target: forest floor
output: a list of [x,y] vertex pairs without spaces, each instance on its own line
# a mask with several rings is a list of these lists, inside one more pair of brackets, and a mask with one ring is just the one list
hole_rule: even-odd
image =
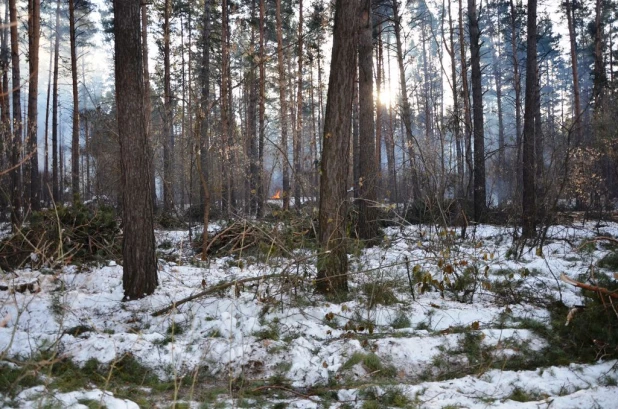
[[[356,245],[350,256],[350,293],[334,301],[314,294],[315,252],[309,245],[282,252],[271,248],[250,249],[200,262],[194,255],[187,231],[158,231],[159,285],[154,295],[123,303],[122,267],[111,261],[100,267],[69,265],[56,271],[26,269],[0,274],[0,407],[31,408],[391,408],[617,408],[618,368],[615,338],[594,338],[596,330],[588,308],[574,315],[565,327],[570,308],[594,302],[577,288],[560,280],[561,273],[579,281],[615,283],[612,242],[590,240],[596,237],[618,237],[618,224],[582,224],[552,227],[542,251],[537,247],[513,248],[513,229],[487,225],[468,228],[466,240],[460,237],[460,230],[443,230],[430,226],[385,227],[381,244],[368,248]],[[156,312],[199,291],[208,293],[153,317]],[[607,323],[618,318],[605,310]],[[615,332],[616,325],[600,324]]]

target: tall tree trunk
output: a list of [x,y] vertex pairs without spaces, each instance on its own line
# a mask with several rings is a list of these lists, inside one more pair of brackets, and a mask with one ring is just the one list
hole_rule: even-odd
[[536,92],[538,82],[537,73],[537,38],[536,40],[537,28],[536,20],[537,14],[537,0],[528,0],[527,40],[526,84],[525,101],[524,125],[523,142],[523,187],[522,210],[522,237],[527,238],[533,237],[535,233],[536,209],[535,164],[535,119],[537,99]]
[[446,39],[444,40],[446,50],[450,57],[451,67],[451,84],[453,100],[453,123],[454,129],[453,131],[455,140],[457,176],[456,190],[458,198],[464,198],[465,186],[464,179],[465,169],[463,143],[463,139],[461,129],[461,112],[459,100],[459,92],[457,70],[457,61],[455,48],[454,27],[452,13],[451,1],[448,0],[449,42],[447,46]]
[[[149,69],[148,26],[148,2],[141,3],[141,30],[142,52],[142,58],[144,89],[144,109],[146,133],[150,139],[151,137],[151,121],[152,109],[151,98],[150,75]],[[152,144],[148,144],[151,150],[149,153],[151,170],[151,189],[153,205],[153,211],[156,211],[157,203],[155,175],[154,166],[154,154]]]
[[580,92],[578,66],[577,53],[577,46],[574,22],[575,17],[573,0],[565,0],[564,4],[566,9],[568,30],[569,30],[570,48],[571,61],[573,81],[574,109],[574,116],[573,127],[576,138],[576,144],[582,143],[583,138],[582,115],[580,96]]
[[318,255],[318,271],[315,289],[320,293],[335,296],[348,290],[347,274],[348,266],[346,247],[346,216],[347,180],[352,102],[353,96],[353,75],[356,65],[358,4],[357,0],[337,0],[336,4],[331,65],[324,127],[323,148],[321,168],[319,215],[319,239],[321,251]]
[[163,42],[164,76],[164,105],[163,112],[163,164],[164,168],[163,177],[163,212],[167,215],[171,215],[173,208],[173,170],[173,126],[172,122],[173,118],[172,106],[171,83],[170,41],[170,26],[171,0],[165,0],[164,7]]
[[603,44],[603,29],[603,7],[604,2],[601,0],[596,0],[595,9],[595,27],[594,50],[594,83],[593,96],[595,104],[595,109],[601,109],[602,105],[603,92],[607,84],[607,78],[604,65]]
[[403,48],[401,31],[402,25],[402,17],[399,11],[399,0],[392,0],[393,13],[394,17],[394,31],[396,43],[396,50],[399,72],[399,76],[402,104],[402,110],[401,114],[405,128],[407,150],[409,155],[411,181],[412,187],[412,197],[413,201],[417,201],[421,200],[421,194],[418,177],[418,170],[415,158],[415,148],[417,142],[413,134],[411,118],[412,116],[412,111],[407,92],[407,85],[405,76]]
[[204,226],[202,234],[202,260],[205,261],[207,257],[208,239],[208,229],[210,214],[210,199],[209,176],[208,168],[209,164],[209,151],[210,145],[209,141],[210,113],[210,41],[211,19],[211,0],[204,1],[204,9],[202,31],[202,63],[200,69],[201,92],[199,122],[199,150],[198,169],[200,177],[201,195],[201,200],[203,212],[203,222]]
[[71,170],[71,174],[73,201],[79,201],[79,146],[79,103],[78,82],[76,42],[76,28],[75,5],[75,0],[69,0],[69,23],[71,62],[72,85],[73,101],[73,115],[72,122],[73,126],[71,144],[71,161],[72,165]]
[[260,57],[259,72],[260,72],[259,93],[259,132],[256,183],[257,181],[257,216],[262,217],[264,213],[265,195],[265,191],[263,174],[264,162],[265,126],[266,92],[266,74],[265,27],[265,0],[260,0],[260,49],[259,53]]
[[59,68],[60,22],[60,4],[61,0],[57,0],[56,13],[54,55],[53,81],[52,92],[52,183],[53,199],[56,204],[61,200],[60,194],[59,179],[61,176],[59,170],[60,165],[59,160],[58,127],[58,86]]
[[290,186],[289,174],[288,151],[288,124],[287,120],[288,112],[288,107],[286,97],[286,83],[284,63],[282,26],[281,7],[281,0],[276,0],[276,19],[277,41],[278,84],[279,88],[280,110],[281,143],[282,163],[281,161],[282,171],[282,190],[281,195],[283,203],[283,210],[289,210]]
[[[8,167],[12,162],[10,149],[12,148],[11,121],[9,95],[10,90],[8,73],[10,65],[9,40],[9,29],[10,25],[9,18],[8,1],[6,0],[3,3],[5,7],[4,17],[2,21],[2,27],[0,27],[0,66],[2,73],[0,95],[0,135],[2,146],[0,153],[0,160],[3,168]],[[1,200],[3,211],[8,203],[4,194]],[[0,179],[1,183],[5,181]]]
[[361,148],[359,154],[359,209],[358,234],[360,239],[367,240],[375,239],[378,233],[376,200],[377,202],[376,185],[379,181],[377,172],[374,133],[373,50],[371,0],[362,0],[360,7],[358,59],[359,71],[359,119],[360,129],[359,140]]
[[[397,191],[397,180],[395,154],[394,128],[393,125],[393,106],[392,101],[389,100],[388,107],[382,107],[383,117],[387,123],[384,127],[386,128],[385,137],[385,147],[387,158],[387,166],[388,196],[391,203],[397,203],[398,198]],[[384,78],[386,85],[386,89],[392,89],[390,75],[386,78],[385,73],[385,66],[383,44],[380,40],[379,46],[380,52],[379,57],[381,61],[382,78]],[[386,40],[388,71],[390,73],[390,36],[387,36]]]
[[11,186],[12,208],[11,218],[13,229],[17,229],[20,225],[22,221],[22,169],[20,165],[21,161],[22,139],[21,135],[22,131],[21,104],[21,87],[18,28],[16,0],[9,0],[10,20],[11,51],[12,69],[12,94],[13,116],[12,149],[12,158],[11,163],[14,168],[11,172]]
[[466,195],[469,200],[470,196],[470,190],[473,173],[472,150],[472,145],[471,141],[472,137],[472,123],[470,103],[470,94],[468,80],[468,69],[466,53],[466,46],[464,38],[464,33],[465,29],[463,23],[463,9],[462,0],[459,0],[459,11],[458,15],[459,19],[459,37],[460,53],[461,67],[462,89],[462,95],[464,106],[464,119],[465,141],[465,153],[468,175],[468,181],[466,184]]
[[473,97],[473,114],[474,146],[474,218],[476,222],[483,222],[486,211],[486,192],[485,169],[484,138],[484,129],[482,91],[482,83],[480,61],[480,34],[476,4],[476,0],[468,0],[468,12],[470,39],[471,61],[471,78]]
[[[228,14],[228,5],[227,0],[222,0],[221,49],[222,47],[221,70],[220,103],[221,108],[222,152],[221,164],[223,169],[227,166],[231,165],[230,160],[229,146],[230,140],[230,125],[229,112],[231,107],[229,106],[230,96],[228,77],[230,61],[228,43],[228,31],[229,27]],[[223,174],[222,189],[222,208],[226,216],[231,215],[231,191],[232,173],[231,169],[227,169]]]
[[506,151],[503,113],[502,80],[502,74],[500,66],[500,61],[501,57],[498,44],[493,43],[494,47],[492,51],[492,65],[496,91],[496,97],[498,116],[498,193],[498,201],[501,206],[504,202],[506,198],[505,192],[506,190],[506,173],[507,169],[506,162]]
[[359,199],[359,182],[360,174],[359,159],[360,155],[359,132],[359,104],[358,81],[358,70],[354,70],[354,91],[352,111],[352,133],[351,138],[352,147],[350,161],[351,165],[350,174],[352,178],[350,183],[353,187],[353,195],[354,199]]
[[29,0],[28,4],[29,16],[29,21],[28,27],[29,35],[29,82],[28,105],[28,150],[32,155],[30,162],[30,204],[33,211],[38,211],[40,208],[40,182],[38,164],[37,125],[38,113],[38,78],[40,27],[40,0]]
[[298,56],[297,91],[297,98],[296,127],[293,141],[294,159],[294,188],[295,208],[298,210],[301,206],[301,195],[302,147],[303,113],[303,40],[304,36],[303,5],[303,0],[299,0],[299,12],[298,35]]
[[385,190],[380,187],[383,181],[382,168],[382,160],[381,149],[383,137],[384,107],[384,103],[382,94],[383,88],[383,60],[382,56],[383,52],[382,37],[381,31],[383,22],[381,20],[377,28],[377,39],[376,78],[376,101],[377,105],[375,127],[375,150],[376,156],[375,160],[377,175],[376,174],[378,196],[379,194],[382,198]]
[[[246,86],[248,97],[246,120],[246,135],[248,150],[248,177],[249,187],[248,196],[250,200],[250,212],[256,212],[258,204],[257,200],[258,180],[258,162],[257,109],[259,95],[258,94],[258,83],[256,73],[258,66],[261,65],[256,54],[256,39],[255,26],[251,25],[250,45],[249,66],[247,74]],[[256,12],[256,0],[252,0],[251,5],[251,20],[255,22]]]
[[148,137],[146,132],[143,94],[144,90],[140,25],[140,0],[114,0],[115,69],[117,110],[121,160],[121,173],[124,236],[123,243],[123,287],[126,300],[141,298],[154,292],[158,283],[156,262],[151,189],[151,168],[149,156]]
[[521,102],[521,76],[519,64],[518,49],[518,41],[520,34],[520,32],[517,21],[517,14],[515,5],[513,0],[510,0],[511,38],[511,47],[513,70],[513,86],[515,94],[515,103],[516,133],[515,137],[516,151],[517,152],[515,170],[516,168],[516,178],[514,182],[516,192],[520,192],[522,170],[521,166],[522,134],[522,119],[521,115],[522,111]]
[[51,190],[49,174],[49,120],[50,112],[51,90],[53,66],[54,48],[54,42],[52,41],[54,30],[50,23],[50,34],[49,38],[50,42],[49,57],[48,84],[46,98],[45,125],[44,135],[45,139],[45,159],[44,168],[43,185],[42,196],[45,204],[50,204],[50,192]]

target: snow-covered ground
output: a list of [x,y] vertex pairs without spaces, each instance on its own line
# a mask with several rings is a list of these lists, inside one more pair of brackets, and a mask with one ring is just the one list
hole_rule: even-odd
[[[585,252],[577,247],[594,236],[618,236],[618,224],[552,227],[543,250],[525,248],[517,260],[513,255],[511,229],[486,225],[468,229],[467,240],[460,240],[458,230],[442,230],[427,226],[388,227],[382,244],[350,255],[350,298],[341,302],[329,302],[311,292],[315,261],[308,250],[296,249],[297,260],[272,257],[266,264],[244,256],[215,258],[204,264],[191,257],[188,232],[157,232],[161,255],[178,262],[159,261],[159,286],[154,295],[136,301],[122,302],[122,267],[113,262],[99,268],[68,267],[52,273],[26,270],[0,274],[0,308],[0,368],[18,368],[25,362],[42,360],[42,351],[83,367],[95,361],[113,377],[114,365],[128,355],[163,381],[200,380],[164,393],[136,378],[135,385],[141,392],[141,407],[171,407],[174,402],[183,402],[184,407],[219,407],[362,408],[385,407],[458,408],[618,408],[617,362],[599,360],[593,364],[541,367],[535,370],[518,370],[513,362],[529,362],[548,347],[547,340],[519,324],[523,318],[547,324],[549,312],[533,299],[561,299],[568,307],[584,303],[578,290],[558,280],[562,272],[576,279],[608,252],[599,244]],[[140,408],[128,391],[120,398],[96,381],[76,390],[58,390],[52,376],[42,365],[35,385],[23,385],[17,380],[3,396],[0,390],[0,407],[51,407],[87,408],[91,401],[108,408]],[[153,313],[181,299],[220,283],[278,273],[281,278],[253,281],[198,298],[156,317]],[[477,286],[437,292],[440,281],[446,287],[467,269],[476,278]],[[532,296],[516,302],[498,295],[496,287],[517,281],[517,290]],[[387,288],[396,298],[379,299]],[[22,292],[12,291],[24,284],[35,283]],[[478,361],[472,350],[484,351],[484,358]]]

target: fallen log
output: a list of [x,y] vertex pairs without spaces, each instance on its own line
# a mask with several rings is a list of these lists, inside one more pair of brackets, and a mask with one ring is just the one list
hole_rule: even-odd
[[618,299],[618,292],[609,290],[605,288],[588,284],[582,283],[574,280],[562,273],[560,279],[566,283],[583,289],[600,293],[608,296],[612,298]]

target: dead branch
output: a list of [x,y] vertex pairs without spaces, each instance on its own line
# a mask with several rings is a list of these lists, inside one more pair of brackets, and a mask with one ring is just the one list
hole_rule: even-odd
[[570,278],[563,273],[559,278],[564,282],[583,289],[595,292],[598,292],[607,296],[618,299],[618,292],[612,291],[602,287],[592,285],[579,282]]
[[224,290],[230,287],[249,282],[264,280],[284,276],[280,273],[275,274],[271,274],[237,280],[232,281],[216,285],[205,290],[174,302],[168,306],[152,313],[152,317],[156,317],[162,315],[172,310],[185,303],[204,296]]
[[614,244],[618,245],[618,239],[617,239],[610,237],[604,236],[600,236],[602,237],[596,237],[588,240],[581,244],[578,248],[578,250],[580,250],[585,246],[590,243],[592,243],[600,241],[608,241]]

